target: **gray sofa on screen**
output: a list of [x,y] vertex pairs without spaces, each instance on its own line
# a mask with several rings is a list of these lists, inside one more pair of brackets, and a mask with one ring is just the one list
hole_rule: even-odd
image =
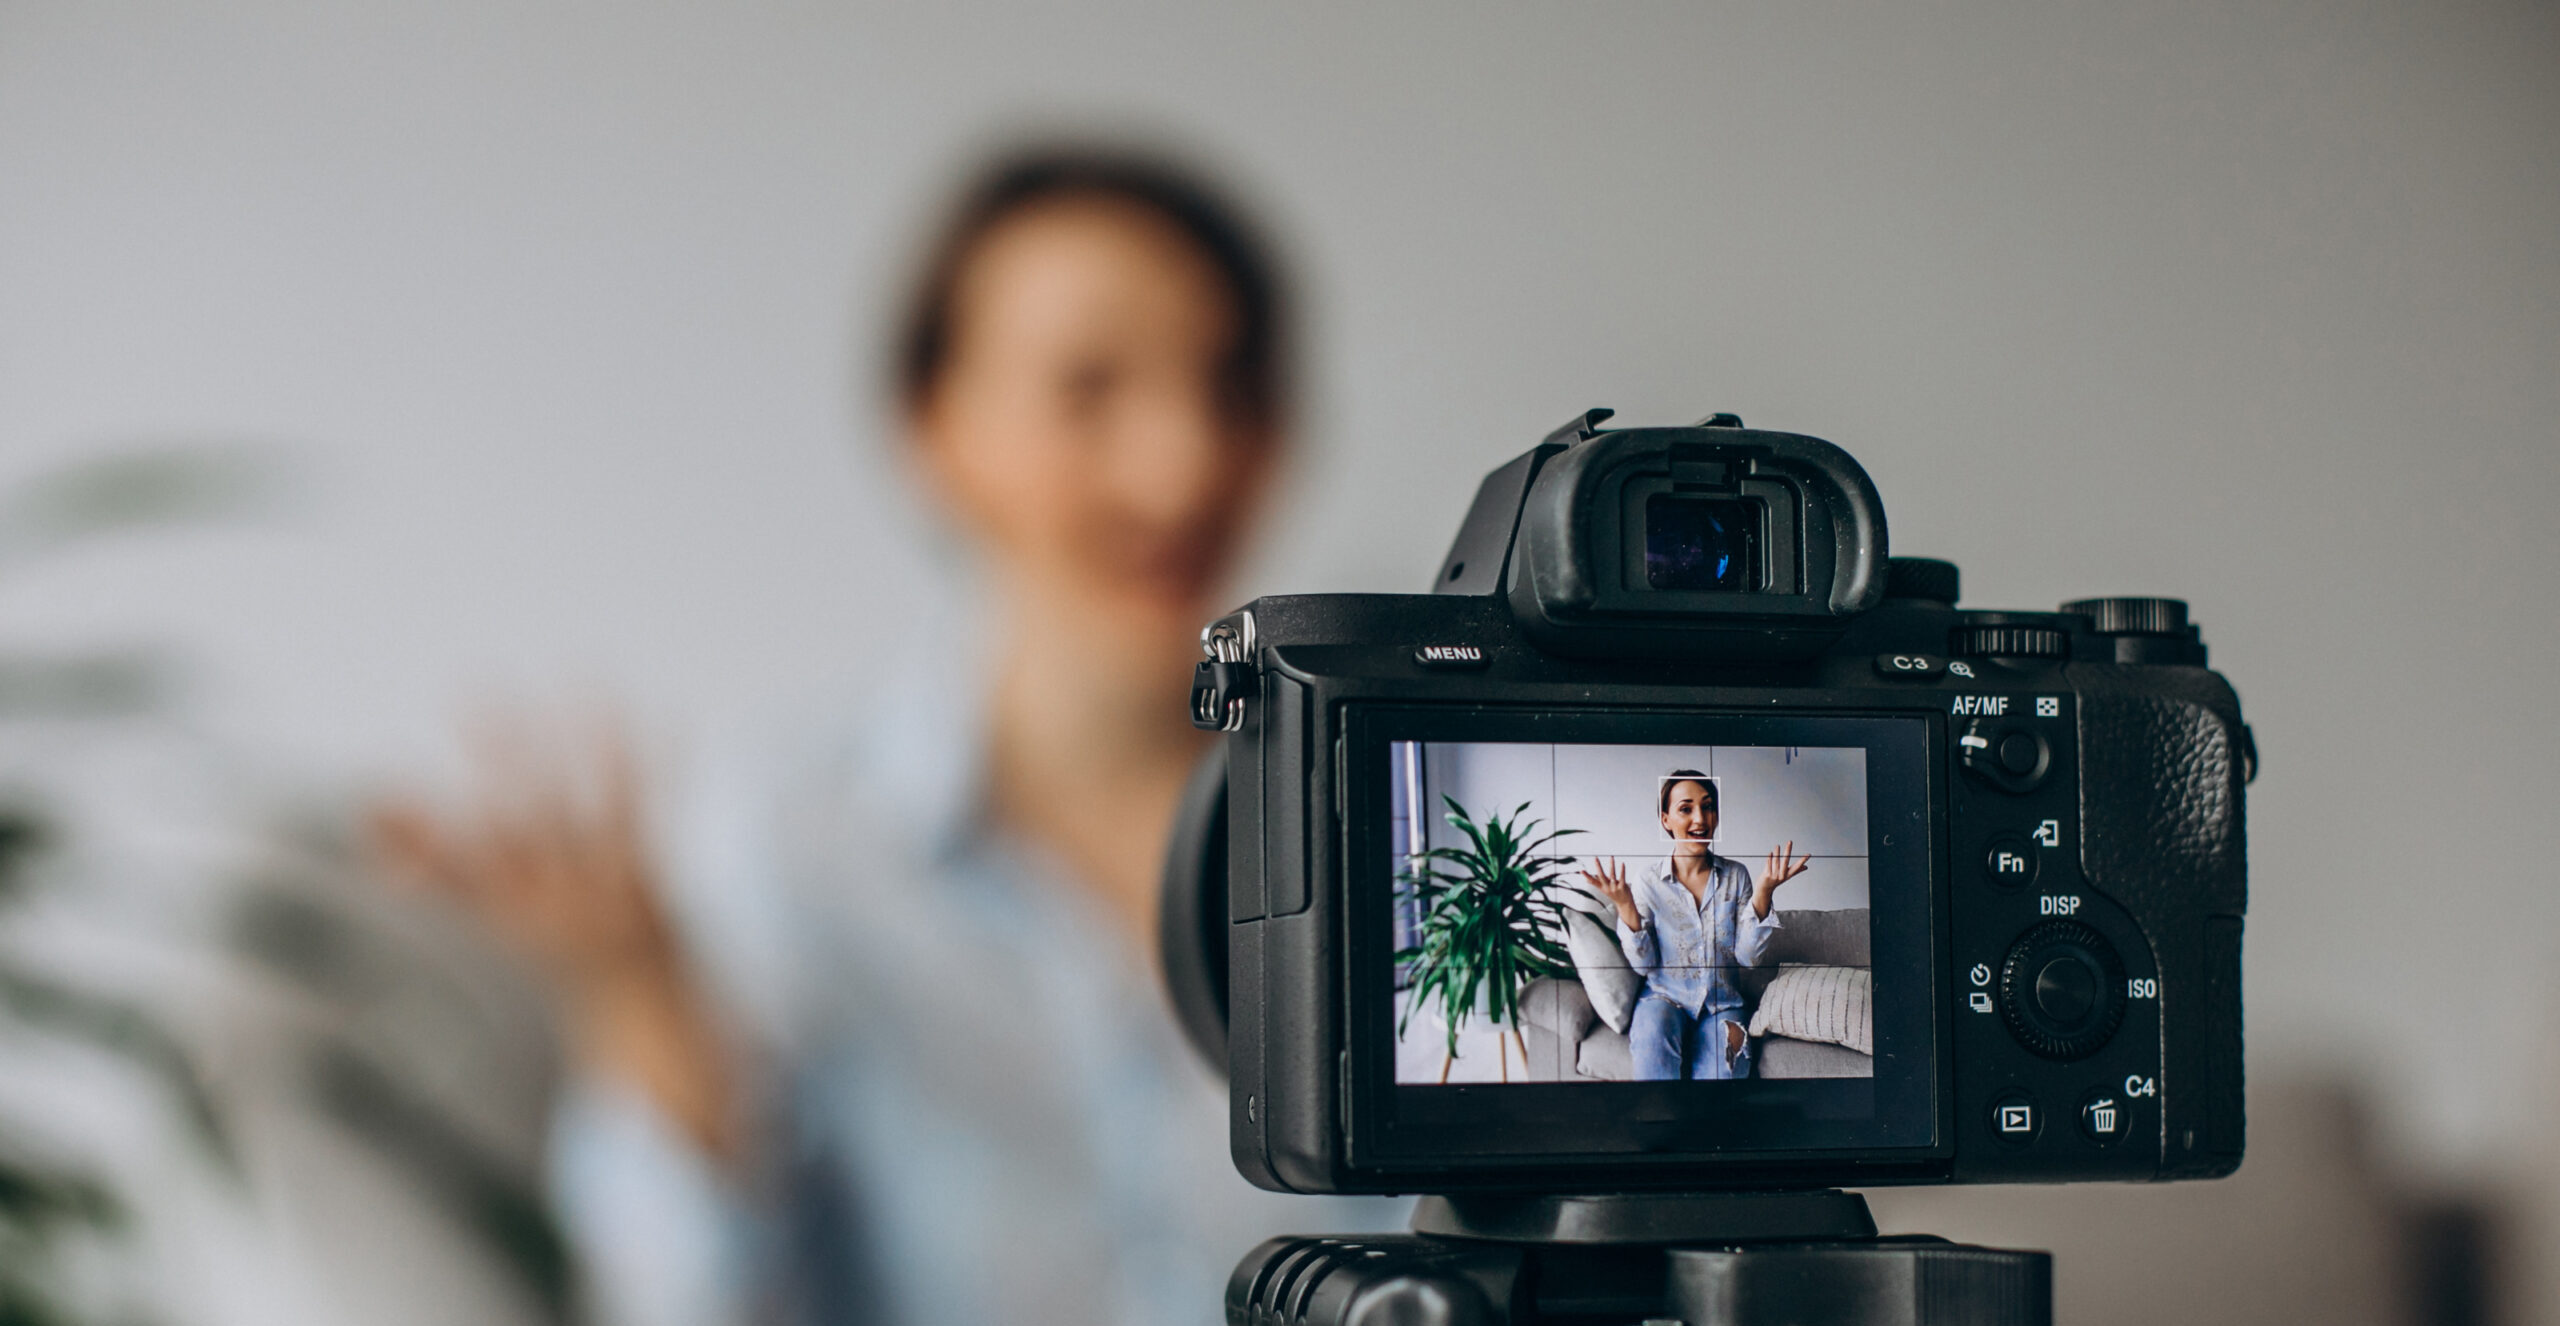
[[[1523,990],[1521,1020],[1530,1080],[1632,1081],[1633,1067],[1627,1036],[1601,1020],[1580,978],[1538,979]],[[1781,924],[1764,965],[1744,970],[1738,980],[1751,1009],[1784,964],[1865,967],[1869,960],[1869,911],[1861,908],[1836,910],[1779,910]],[[1769,1078],[1871,1077],[1871,1057],[1845,1046],[1770,1035],[1755,1038],[1756,1076]]]

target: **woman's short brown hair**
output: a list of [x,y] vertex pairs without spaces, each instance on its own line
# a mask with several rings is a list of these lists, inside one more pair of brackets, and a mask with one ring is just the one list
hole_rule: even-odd
[[983,241],[1002,223],[1039,204],[1090,197],[1138,205],[1164,218],[1207,257],[1232,294],[1238,326],[1224,371],[1232,400],[1254,417],[1276,421],[1286,403],[1285,312],[1276,266],[1265,244],[1236,207],[1197,174],[1157,155],[1097,145],[1049,144],[1015,149],[992,160],[971,178],[934,234],[919,281],[909,296],[894,344],[893,384],[899,403],[911,413],[921,407],[947,366],[953,343],[957,289]]
[[1720,813],[1720,795],[1716,782],[1708,775],[1695,769],[1674,769],[1660,779],[1658,794],[1658,815],[1667,815],[1673,787],[1682,782],[1696,782],[1704,788],[1706,809]]

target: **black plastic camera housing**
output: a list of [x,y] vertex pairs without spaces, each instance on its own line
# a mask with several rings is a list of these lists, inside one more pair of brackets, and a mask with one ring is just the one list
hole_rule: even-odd
[[[1164,959],[1188,1031],[1230,1074],[1234,1162],[1255,1184],[1280,1191],[1579,1193],[2212,1177],[2237,1168],[2244,1145],[2240,947],[2246,888],[2243,796],[2256,756],[2236,699],[2176,600],[2091,599],[2048,613],[1964,611],[1953,565],[1888,557],[1882,502],[1857,462],[1831,443],[1714,418],[1697,427],[1602,430],[1593,410],[1487,477],[1431,594],[1265,597],[1210,626],[1192,700],[1195,723],[1231,733],[1194,783],[1168,866]],[[1389,908],[1400,857],[1387,825],[1390,750],[1430,741],[1836,746],[1861,752],[1869,783],[1873,1073],[1863,1084],[1584,1081],[1455,1086],[1396,1078]]]

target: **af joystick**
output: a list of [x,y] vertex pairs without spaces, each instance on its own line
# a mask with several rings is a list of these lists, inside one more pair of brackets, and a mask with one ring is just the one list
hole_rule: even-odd
[[1975,719],[1957,737],[1958,760],[1968,770],[2009,794],[2025,794],[2041,786],[2051,771],[2053,762],[2050,743],[2031,727]]

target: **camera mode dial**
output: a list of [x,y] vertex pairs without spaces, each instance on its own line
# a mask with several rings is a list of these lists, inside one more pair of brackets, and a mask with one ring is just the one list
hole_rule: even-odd
[[2178,664],[2203,667],[2207,655],[2199,633],[2189,620],[2187,603],[2176,599],[2137,597],[2078,599],[2061,605],[2060,611],[2087,619],[2093,632],[2110,640],[2114,661],[2120,664]]
[[2112,597],[2076,600],[2061,604],[2060,612],[2090,617],[2093,631],[2107,635],[2184,635],[2189,628],[2188,605],[2182,600],[2140,597]]
[[2126,977],[2122,961],[2112,944],[2092,926],[2076,920],[2050,920],[2029,929],[2011,947],[1998,977],[2003,1020],[2021,1045],[2043,1058],[2066,1061],[2084,1058],[2102,1048],[2119,1029],[2125,1013]]

